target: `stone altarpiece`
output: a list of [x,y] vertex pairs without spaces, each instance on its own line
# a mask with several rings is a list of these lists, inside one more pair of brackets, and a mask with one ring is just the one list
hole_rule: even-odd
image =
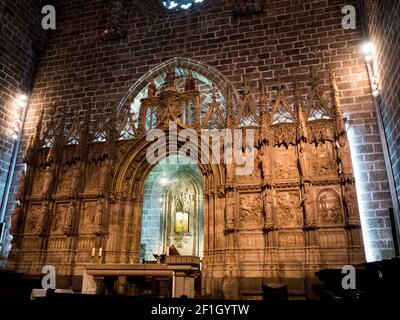
[[66,112],[52,115],[52,120],[45,124],[42,113],[24,160],[29,167],[21,182],[18,197],[21,204],[15,211],[12,221],[13,245],[8,261],[8,267],[20,272],[39,275],[44,264],[53,264],[64,286],[79,283],[85,264],[93,262],[92,249],[103,249],[97,263],[139,263],[144,178],[152,167],[146,160],[146,151],[151,142],[146,141],[146,132],[154,127],[167,131],[171,120],[178,122],[178,130],[189,128],[199,131],[204,128],[255,129],[255,168],[250,176],[238,176],[234,175],[235,165],[213,164],[198,164],[204,180],[204,249],[202,263],[202,295],[230,298],[239,297],[244,291],[260,290],[262,282],[288,282],[291,293],[303,293],[317,270],[364,262],[365,258],[349,147],[334,73],[330,72],[330,93],[324,93],[315,78],[306,91],[295,81],[292,95],[279,85],[272,99],[267,99],[266,82],[261,82],[259,103],[255,102],[247,88],[237,94],[231,85],[220,89],[224,91],[225,106],[216,97],[214,88],[211,93],[211,102],[206,106],[201,105],[201,93],[196,90],[195,80],[189,76],[183,91],[175,89],[175,70],[169,66],[163,88],[156,88],[153,81],[148,87],[148,97],[142,99],[139,115],[132,113],[129,98],[118,112],[107,107],[103,117],[92,117],[90,108],[76,114],[72,123],[66,119]]

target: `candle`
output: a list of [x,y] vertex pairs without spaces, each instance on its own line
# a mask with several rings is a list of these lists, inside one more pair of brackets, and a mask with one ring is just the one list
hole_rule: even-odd
[[101,257],[102,255],[102,249],[103,251],[102,247],[99,248],[99,252],[98,256]]
[[91,256],[94,257],[95,255],[95,249],[93,246]]

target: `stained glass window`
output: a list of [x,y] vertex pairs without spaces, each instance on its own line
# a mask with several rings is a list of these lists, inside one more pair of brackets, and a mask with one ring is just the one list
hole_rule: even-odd
[[162,0],[163,4],[167,9],[174,10],[178,10],[183,9],[185,10],[191,7],[196,4],[204,2],[204,0]]

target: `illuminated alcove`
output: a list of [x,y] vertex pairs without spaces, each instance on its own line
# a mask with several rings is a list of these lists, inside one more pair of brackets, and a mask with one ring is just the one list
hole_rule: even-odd
[[178,155],[166,157],[153,168],[146,178],[144,188],[141,236],[141,247],[140,258],[147,260],[155,260],[153,254],[168,253],[169,247],[173,244],[181,255],[186,255],[202,257],[203,253],[203,177],[196,164],[186,157]]

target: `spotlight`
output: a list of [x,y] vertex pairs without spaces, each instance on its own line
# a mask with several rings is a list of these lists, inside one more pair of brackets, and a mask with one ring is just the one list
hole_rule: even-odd
[[18,138],[18,137],[17,133],[14,132],[11,136],[13,140],[17,140]]
[[365,57],[366,61],[371,61],[373,57],[374,49],[374,45],[370,42],[365,42],[362,47],[362,51]]
[[28,96],[26,94],[23,94],[19,95],[19,96],[17,100],[17,105],[22,108],[24,108],[27,106]]

